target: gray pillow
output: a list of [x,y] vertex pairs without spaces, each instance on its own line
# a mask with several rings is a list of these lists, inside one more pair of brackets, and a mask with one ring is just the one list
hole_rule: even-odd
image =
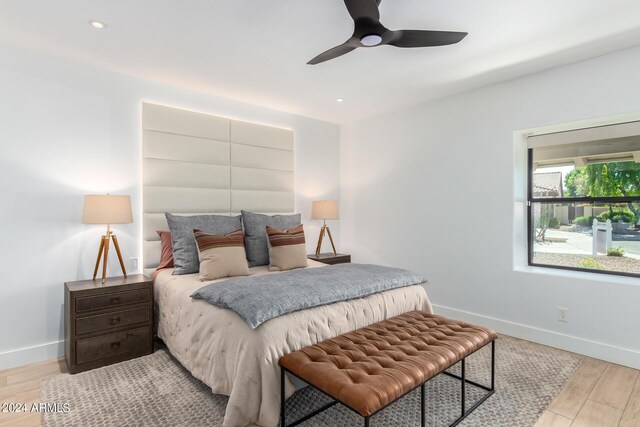
[[186,216],[179,216],[169,213],[165,213],[172,239],[174,266],[173,274],[176,275],[195,273],[199,271],[199,262],[198,253],[193,231],[195,229],[214,234],[223,235],[242,228],[241,216],[204,215]]
[[245,248],[248,262],[250,267],[269,264],[269,258],[268,241],[266,231],[266,225],[280,230],[285,230],[297,226],[301,224],[301,214],[285,215],[273,215],[273,216],[258,214],[242,210],[241,211],[245,237]]

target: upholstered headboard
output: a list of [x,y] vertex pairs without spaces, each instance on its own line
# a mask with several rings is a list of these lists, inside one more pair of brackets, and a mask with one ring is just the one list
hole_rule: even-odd
[[159,263],[161,250],[160,239],[155,230],[169,230],[164,213],[169,212],[184,215],[210,213],[224,215],[238,215],[242,209],[265,213],[291,213],[294,209],[294,138],[293,131],[147,103],[143,103],[142,109],[143,205],[143,263],[145,273],[149,274]]

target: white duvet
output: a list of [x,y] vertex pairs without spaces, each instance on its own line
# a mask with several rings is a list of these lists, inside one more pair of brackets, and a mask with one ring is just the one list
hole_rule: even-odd
[[[306,346],[406,312],[419,309],[431,312],[431,305],[423,286],[416,285],[383,292],[366,297],[295,312],[268,321],[253,330],[233,311],[217,307],[201,300],[191,300],[190,295],[199,288],[211,282],[200,282],[196,274],[173,276],[171,268],[159,272],[155,280],[155,293],[157,308],[158,336],[163,339],[172,355],[197,378],[210,386],[213,392],[229,396],[223,427],[255,425],[269,427],[277,426],[280,406],[280,372],[277,363],[281,356]],[[269,272],[266,266],[250,268],[251,274],[280,274]],[[286,385],[287,398],[294,392],[294,387],[289,381]],[[309,260],[309,268],[321,267],[325,265]]]

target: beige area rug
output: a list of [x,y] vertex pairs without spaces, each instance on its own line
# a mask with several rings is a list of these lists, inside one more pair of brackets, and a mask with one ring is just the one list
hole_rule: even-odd
[[[207,386],[195,379],[165,350],[159,350],[151,355],[74,375],[64,374],[42,382],[42,402],[70,403],[71,412],[43,414],[43,425],[47,427],[68,426],[221,426],[228,397],[212,394]],[[459,425],[466,426],[532,426],[581,363],[581,358],[574,354],[501,335],[496,345],[496,392]],[[460,405],[460,382],[452,378],[441,375],[427,383],[427,422],[429,426],[445,426],[458,416]],[[401,399],[371,419],[371,427],[420,426],[419,389]],[[328,398],[307,386],[287,401],[287,420],[292,422],[328,402]],[[363,426],[362,418],[340,405],[335,406],[300,425],[309,427],[340,426]],[[490,376],[490,351],[488,346],[467,359],[468,378],[488,384]],[[485,392],[472,386],[467,386],[467,401],[470,406]]]

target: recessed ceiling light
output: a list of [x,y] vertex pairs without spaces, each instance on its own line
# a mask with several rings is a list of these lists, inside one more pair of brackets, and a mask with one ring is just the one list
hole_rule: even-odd
[[106,29],[107,27],[108,26],[104,23],[100,21],[94,20],[92,20],[88,22],[93,28],[100,29]]
[[344,99],[342,98],[338,98],[337,97],[336,102],[340,103],[344,102]]

